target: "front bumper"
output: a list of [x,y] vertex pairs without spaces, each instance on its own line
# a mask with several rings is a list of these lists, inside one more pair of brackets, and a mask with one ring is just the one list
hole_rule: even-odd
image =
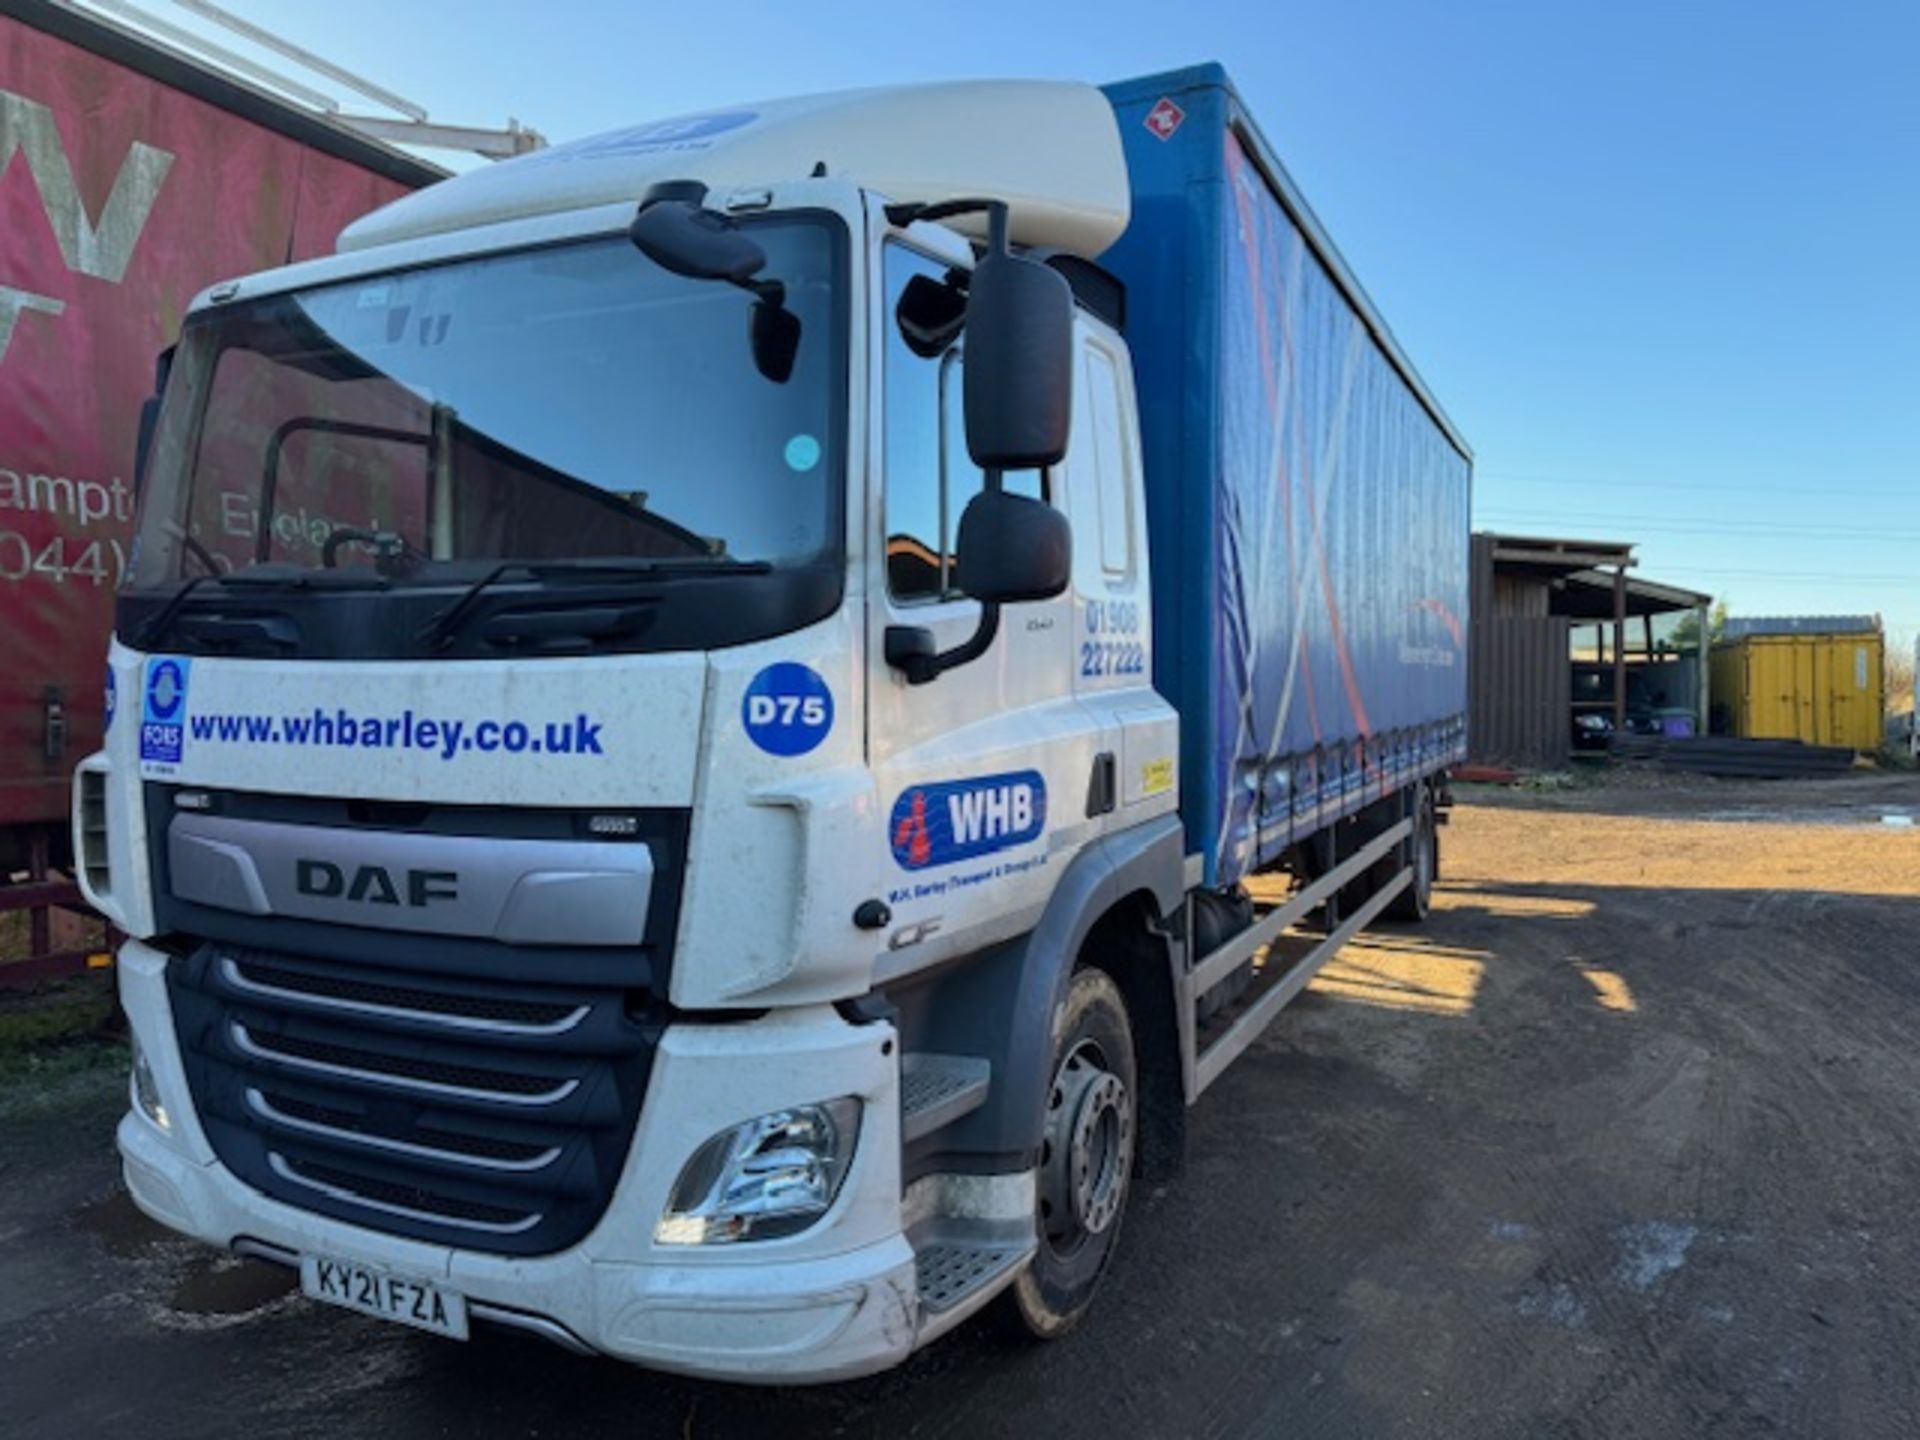
[[[671,1026],[662,1040],[634,1144],[607,1212],[583,1242],[557,1254],[523,1259],[434,1246],[332,1220],[266,1197],[241,1182],[215,1158],[191,1105],[165,984],[166,955],[134,940],[120,952],[120,989],[130,1025],[150,1065],[171,1125],[165,1132],[135,1110],[122,1119],[117,1135],[129,1191],[141,1210],[172,1228],[217,1245],[279,1255],[315,1253],[412,1275],[452,1289],[505,1319],[604,1354],[662,1369],[738,1381],[791,1384],[848,1378],[888,1368],[913,1350],[920,1321],[913,1252],[901,1230],[896,1036],[887,1024],[852,1026],[829,1007],[809,1007],[746,1023]],[[785,1239],[715,1247],[660,1246],[651,1237],[679,1167],[706,1138],[730,1124],[795,1103],[849,1094],[864,1101],[862,1131],[851,1170],[832,1211],[807,1232]]]

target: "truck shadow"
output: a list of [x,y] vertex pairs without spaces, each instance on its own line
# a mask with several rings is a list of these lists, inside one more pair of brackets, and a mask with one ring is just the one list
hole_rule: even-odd
[[[1805,1245],[1838,1187],[1855,1196],[1862,1226],[1897,1225],[1898,1195],[1861,1200],[1862,1133],[1909,1133],[1920,1120],[1920,1062],[1908,1040],[1920,1021],[1920,897],[1672,887],[1448,884],[1427,927],[1366,932],[1195,1109],[1188,1174],[1138,1201],[1109,1286],[1081,1331],[1054,1346],[1010,1349],[976,1322],[890,1374],[819,1389],[752,1390],[647,1374],[493,1337],[462,1349],[422,1342],[404,1400],[425,1433],[487,1413],[509,1434],[563,1412],[575,1435],[1060,1434],[1270,1433],[1284,1415],[1326,1434],[1391,1434],[1393,1417],[1447,1397],[1465,1413],[1530,1417],[1523,1430],[1550,1430],[1568,1387],[1623,1376],[1621,1422],[1678,1423],[1694,1392],[1727,1383],[1788,1323],[1757,1318],[1734,1337],[1723,1317],[1764,1305],[1787,1317],[1814,1305],[1865,1324],[1880,1302],[1873,1284],[1837,1301],[1816,1269],[1781,1269],[1770,1247]],[[1478,1350],[1444,1344],[1436,1323],[1476,1333]],[[1778,1424],[1799,1414],[1783,1390],[1765,1414]],[[1713,1265],[1684,1269],[1689,1245]]]
[[[888,1374],[821,1388],[750,1389],[650,1373],[485,1330],[462,1346],[379,1325],[287,1295],[284,1273],[214,1255],[150,1227],[117,1191],[70,1222],[135,1306],[103,1335],[128,1363],[101,1366],[101,1394],[142,1386],[142,1421],[153,1435],[243,1434],[203,1406],[223,1375],[279,1375],[269,1410],[280,1433],[623,1436],[1179,1435],[1407,1433],[1406,1416],[1447,1411],[1456,1433],[1694,1433],[1703,1405],[1783,1433],[1812,1433],[1848,1403],[1835,1387],[1862,1367],[1907,1378],[1880,1391],[1887,1406],[1920,1404],[1910,1365],[1879,1350],[1904,1335],[1900,1297],[1920,1289],[1910,1198],[1920,1183],[1920,1155],[1891,1138],[1920,1132],[1920,897],[1808,891],[1447,881],[1427,926],[1366,931],[1192,1110],[1187,1174],[1136,1196],[1108,1286],[1080,1331],[1049,1347],[1012,1347],[975,1322]],[[1790,1363],[1794,1384],[1767,1379]]]

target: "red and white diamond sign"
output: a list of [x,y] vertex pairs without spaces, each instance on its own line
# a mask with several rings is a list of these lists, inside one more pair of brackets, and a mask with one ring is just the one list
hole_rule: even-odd
[[1185,119],[1185,113],[1171,98],[1161,97],[1142,122],[1158,138],[1164,141],[1170,139]]

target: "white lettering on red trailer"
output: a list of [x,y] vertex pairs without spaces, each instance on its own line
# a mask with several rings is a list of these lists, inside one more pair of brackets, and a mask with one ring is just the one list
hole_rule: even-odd
[[[23,154],[67,270],[116,285],[122,281],[174,160],[174,154],[137,141],[131,143],[97,219],[88,213],[51,108],[23,96],[0,89],[0,173],[5,173],[16,152]],[[65,304],[53,297],[0,287],[0,361],[4,361],[19,315],[30,309],[58,317]]]

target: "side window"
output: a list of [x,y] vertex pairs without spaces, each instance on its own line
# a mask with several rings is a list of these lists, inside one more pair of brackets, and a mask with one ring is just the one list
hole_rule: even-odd
[[[953,581],[953,560],[960,515],[969,499],[983,487],[984,477],[967,452],[964,424],[963,350],[957,336],[942,348],[930,341],[925,326],[902,325],[901,299],[916,276],[943,282],[947,265],[892,243],[885,251],[884,276],[887,299],[886,350],[884,373],[885,550],[889,592],[896,601],[922,603],[959,597]],[[1003,488],[1044,501],[1050,497],[1043,472],[1025,471],[1005,474]]]
[[1087,350],[1089,420],[1091,424],[1102,568],[1112,578],[1119,579],[1130,575],[1133,567],[1133,542],[1132,491],[1129,476],[1119,374],[1112,358],[1099,348]]

